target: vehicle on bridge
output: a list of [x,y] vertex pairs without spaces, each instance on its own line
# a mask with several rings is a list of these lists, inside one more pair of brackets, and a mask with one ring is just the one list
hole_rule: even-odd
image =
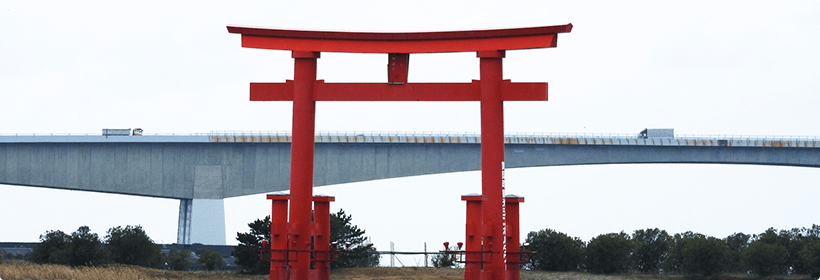
[[674,129],[651,129],[647,128],[642,131],[638,134],[638,138],[674,138]]
[[142,136],[144,131],[140,128],[135,128],[133,129],[129,128],[127,129],[102,129],[102,135],[107,137],[108,136]]

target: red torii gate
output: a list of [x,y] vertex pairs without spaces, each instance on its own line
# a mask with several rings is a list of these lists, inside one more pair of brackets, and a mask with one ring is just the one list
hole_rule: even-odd
[[[328,242],[329,226],[325,227],[328,202],[335,200],[331,197],[312,197],[316,101],[481,101],[481,147],[482,197],[462,197],[468,204],[467,251],[481,251],[482,256],[467,257],[474,260],[466,264],[465,279],[518,279],[517,269],[508,275],[505,266],[505,243],[511,240],[510,256],[518,257],[518,223],[505,230],[504,209],[503,168],[504,154],[503,101],[547,101],[547,83],[512,83],[502,77],[502,61],[507,50],[557,47],[557,34],[571,32],[572,24],[554,26],[488,30],[435,32],[391,33],[309,31],[235,26],[228,26],[228,32],[242,35],[242,47],[291,51],[294,59],[294,79],[281,83],[250,83],[250,101],[293,101],[293,113],[290,187],[291,195],[272,195],[271,240],[271,279],[329,279],[330,248]],[[480,80],[469,83],[407,83],[409,53],[443,53],[447,52],[476,52],[480,60]],[[388,83],[327,83],[316,79],[316,64],[321,52],[368,53],[388,53]],[[312,201],[317,203],[315,226],[311,221]],[[507,199],[514,204],[517,219],[517,203],[523,202],[523,198]],[[314,269],[310,268],[310,252],[315,252]],[[479,218],[481,225],[471,225],[470,219]],[[287,200],[290,200],[290,222],[287,215]],[[316,236],[314,248],[310,249],[312,235]],[[469,206],[476,203],[481,206],[474,210]],[[518,263],[509,263],[517,268]]]

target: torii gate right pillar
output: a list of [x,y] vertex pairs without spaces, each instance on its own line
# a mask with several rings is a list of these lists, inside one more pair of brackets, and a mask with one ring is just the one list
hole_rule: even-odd
[[486,202],[482,204],[484,223],[487,227],[486,238],[484,242],[485,250],[492,252],[483,259],[491,261],[485,264],[484,271],[491,275],[491,279],[505,279],[504,241],[505,227],[503,212],[504,207],[503,203],[504,189],[502,178],[502,165],[504,161],[504,152],[503,103],[501,95],[501,82],[503,77],[502,68],[502,60],[506,51],[500,50],[498,51],[478,51],[477,55],[480,59],[480,89],[481,123],[481,156],[482,192],[486,197]]

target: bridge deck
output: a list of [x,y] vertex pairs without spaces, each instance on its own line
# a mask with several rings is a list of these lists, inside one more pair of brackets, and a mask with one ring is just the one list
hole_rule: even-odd
[[[53,188],[180,199],[180,242],[201,242],[198,235],[215,236],[201,229],[224,228],[222,199],[232,197],[285,190],[289,189],[290,157],[290,134],[286,132],[258,133],[213,132],[209,134],[124,136],[80,135],[0,135],[0,184]],[[506,138],[505,161],[508,168],[572,165],[690,163],[709,164],[748,164],[820,168],[820,144],[819,137],[702,136],[680,136],[665,138],[641,138],[636,134],[508,134]],[[355,133],[320,133],[316,135],[314,186],[321,186],[411,176],[480,170],[480,136],[475,134],[407,133]],[[207,222],[195,217],[212,217]]]
[[[619,145],[642,146],[697,146],[774,147],[820,148],[820,137],[790,136],[744,136],[722,135],[683,135],[666,138],[641,138],[636,134],[559,134],[512,133],[505,136],[505,144],[544,144],[567,145]],[[204,134],[176,135],[115,136],[87,135],[0,135],[0,143],[96,143],[115,142],[194,143],[291,143],[291,134],[287,132],[216,132]],[[364,133],[352,132],[320,132],[315,135],[315,143],[434,143],[473,144],[482,142],[479,133],[432,133],[368,132]]]

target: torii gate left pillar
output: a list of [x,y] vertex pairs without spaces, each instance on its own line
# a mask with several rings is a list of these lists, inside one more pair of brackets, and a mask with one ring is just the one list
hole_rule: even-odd
[[[547,83],[513,83],[503,79],[502,63],[506,50],[557,47],[557,33],[571,32],[572,24],[567,25],[510,29],[444,32],[388,33],[336,32],[290,30],[228,26],[228,32],[242,34],[242,47],[292,51],[294,61],[294,80],[283,83],[251,83],[251,101],[293,101],[293,117],[291,159],[291,184],[290,217],[287,227],[276,227],[289,232],[281,234],[271,227],[272,235],[287,236],[288,252],[296,257],[287,260],[289,270],[284,273],[271,273],[270,279],[287,280],[328,279],[330,272],[310,270],[310,245],[314,227],[311,223],[314,149],[315,101],[481,101],[481,125],[482,191],[487,201],[482,204],[483,220],[481,239],[467,242],[481,242],[485,252],[482,280],[504,280],[517,277],[506,274],[506,246],[502,173],[504,156],[503,101],[547,101]],[[409,53],[443,53],[447,52],[476,52],[480,60],[480,80],[469,83],[408,83]],[[388,53],[388,83],[327,83],[316,79],[316,61],[322,52],[372,53]],[[468,274],[465,279],[472,280]]]

